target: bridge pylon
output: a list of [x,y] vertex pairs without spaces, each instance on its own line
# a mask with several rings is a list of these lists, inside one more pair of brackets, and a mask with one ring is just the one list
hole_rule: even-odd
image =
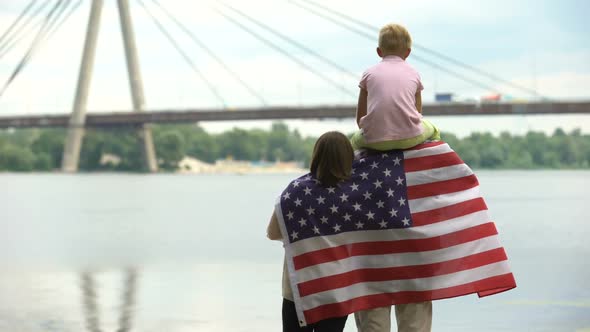
[[[74,103],[68,126],[68,130],[62,160],[62,172],[74,172],[78,171],[79,158],[83,137],[88,95],[96,50],[96,44],[100,26],[100,21],[103,4],[103,0],[93,0],[87,30]],[[134,35],[129,9],[128,0],[118,0],[118,8],[126,58],[133,108],[134,112],[141,112],[145,110],[145,103],[141,75],[138,61]],[[158,168],[153,140],[149,126],[144,124],[139,126],[138,135],[141,142],[145,169],[149,172],[156,172]]]

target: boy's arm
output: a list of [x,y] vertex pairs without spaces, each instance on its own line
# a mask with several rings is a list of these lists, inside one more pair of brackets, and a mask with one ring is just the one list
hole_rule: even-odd
[[366,89],[360,88],[357,107],[356,116],[356,122],[360,129],[360,119],[366,115],[367,113],[367,101],[368,93]]
[[267,228],[267,237],[271,240],[280,240],[282,239],[282,235],[278,224],[278,220],[274,211],[271,217],[271,219]]
[[422,104],[421,95],[421,91],[417,91],[415,95],[416,104],[416,108],[419,113],[422,113]]

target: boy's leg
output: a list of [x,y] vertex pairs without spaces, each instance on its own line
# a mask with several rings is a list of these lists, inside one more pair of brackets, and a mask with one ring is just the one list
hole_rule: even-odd
[[423,118],[422,121],[423,126],[425,132],[429,133],[429,135],[427,139],[435,141],[436,140],[441,140],[440,132],[438,128],[428,120],[427,120]]
[[430,332],[432,323],[432,302],[428,301],[427,302],[404,304],[395,305],[395,309],[398,332]]
[[386,306],[388,307],[383,307],[366,310],[355,312],[355,320],[358,332],[391,332],[391,306]]
[[300,328],[294,302],[283,298],[282,309],[282,320],[283,332],[312,332],[313,330],[311,326],[301,327]]
[[357,130],[353,135],[351,138],[351,144],[353,148],[353,150],[359,150],[365,147],[365,143],[363,135],[361,130]]

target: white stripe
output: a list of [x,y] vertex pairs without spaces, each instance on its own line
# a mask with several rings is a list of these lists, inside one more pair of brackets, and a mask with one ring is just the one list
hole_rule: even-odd
[[407,150],[403,152],[404,156],[404,159],[408,159],[427,156],[441,154],[451,152],[453,151],[448,144],[444,144],[418,150]]
[[[290,286],[293,295],[296,300],[300,297],[298,288],[291,286],[298,283],[297,274],[294,267],[293,256],[294,256],[293,252],[290,248],[289,241],[289,236],[283,216],[283,212],[281,206],[281,196],[279,196],[275,203],[275,209],[274,213],[276,214],[279,226],[281,231],[283,243],[285,248],[285,258],[284,258],[288,268],[289,279],[291,284]],[[295,307],[297,316],[299,320],[305,322],[305,318],[303,313],[303,309],[300,301],[295,301]]]
[[441,181],[450,180],[472,175],[473,171],[465,164],[456,165],[431,169],[421,171],[409,172],[406,173],[406,182],[408,186],[418,185],[437,182]]
[[310,238],[293,243],[288,246],[292,250],[293,256],[297,256],[307,252],[316,250],[362,242],[377,241],[391,241],[411,239],[420,239],[432,237],[454,232],[471,227],[483,224],[491,221],[490,217],[487,210],[483,210],[463,216],[451,219],[444,222],[440,222],[422,226],[387,230],[380,230],[345,232],[340,234]]
[[408,202],[411,213],[414,213],[426,211],[444,207],[455,204],[472,199],[476,198],[481,197],[478,185],[476,187],[465,190],[447,194],[441,195],[431,196],[423,198],[410,200]]
[[305,311],[321,305],[346,301],[358,297],[377,294],[405,291],[428,291],[457,286],[491,277],[509,273],[511,272],[507,260],[486,265],[476,268],[438,276],[425,278],[360,283],[342,288],[308,295],[302,298],[302,306]]
[[340,260],[316,265],[305,268],[298,271],[298,281],[303,282],[319,278],[348,272],[360,269],[367,269],[397,267],[437,263],[455,259],[483,252],[501,247],[498,236],[494,235],[477,240],[446,248],[435,250],[420,252],[402,253],[381,255],[355,256]]

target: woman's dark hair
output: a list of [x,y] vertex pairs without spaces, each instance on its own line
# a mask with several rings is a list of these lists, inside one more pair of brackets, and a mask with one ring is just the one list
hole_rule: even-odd
[[351,176],[352,164],[354,157],[354,152],[349,140],[344,134],[334,131],[322,134],[316,142],[313,150],[310,168],[311,173],[318,179],[323,186],[335,186],[339,181],[347,179]]

